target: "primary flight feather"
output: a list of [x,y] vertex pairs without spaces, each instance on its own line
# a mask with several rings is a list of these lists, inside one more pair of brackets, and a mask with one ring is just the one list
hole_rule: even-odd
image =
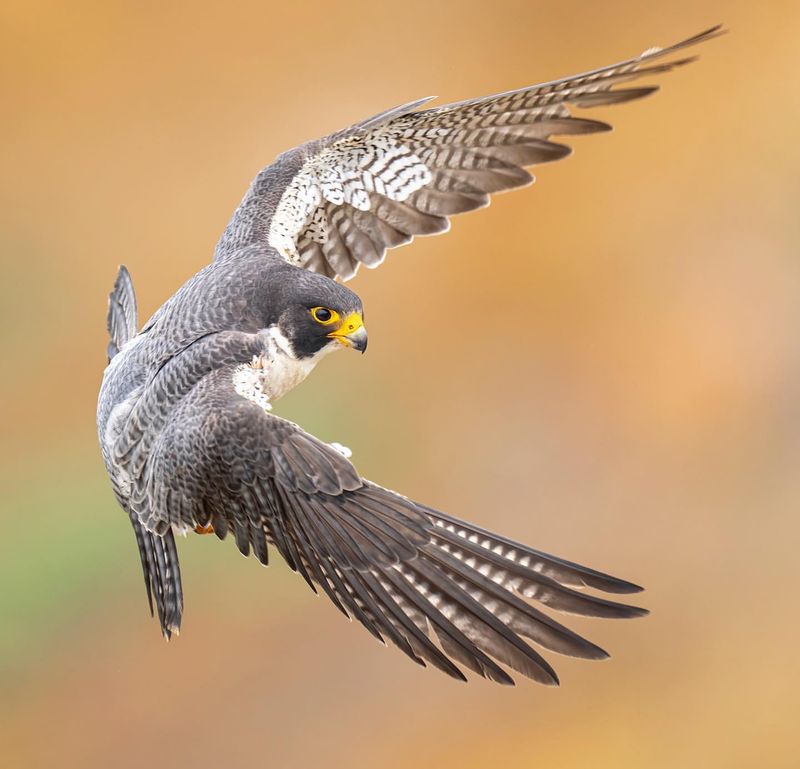
[[121,267],[108,307],[109,360],[99,396],[97,426],[104,460],[116,497],[133,524],[149,598],[167,638],[180,627],[184,602],[174,533],[192,531],[233,537],[239,550],[266,564],[271,544],[314,590],[322,590],[345,615],[356,619],[379,640],[389,640],[420,665],[431,664],[455,678],[465,679],[458,664],[493,681],[514,683],[506,667],[546,684],[558,683],[554,669],[531,644],[567,655],[596,659],[608,654],[532,604],[571,614],[616,618],[641,616],[646,611],[585,592],[583,587],[617,595],[641,590],[637,585],[538,551],[403,497],[359,476],[344,447],[323,442],[270,411],[274,402],[304,379],[324,355],[347,346],[363,352],[368,344],[360,298],[335,279],[349,280],[361,265],[377,267],[389,249],[448,229],[450,216],[487,205],[491,193],[523,186],[534,180],[526,167],[563,158],[571,149],[550,138],[609,131],[609,124],[573,115],[571,110],[630,101],[654,92],[656,86],[618,86],[689,63],[690,58],[663,58],[722,33],[717,27],[666,48],[655,48],[627,61],[562,80],[442,107],[420,109],[426,99],[392,109],[318,141],[309,142],[280,156],[256,177],[217,245],[214,260],[182,286],[138,332],[136,301],[129,273]]

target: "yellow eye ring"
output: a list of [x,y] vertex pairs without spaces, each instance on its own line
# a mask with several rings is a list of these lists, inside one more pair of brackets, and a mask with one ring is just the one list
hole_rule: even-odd
[[339,320],[339,316],[337,312],[325,307],[315,307],[311,309],[311,313],[314,320],[322,325],[326,326],[334,324]]

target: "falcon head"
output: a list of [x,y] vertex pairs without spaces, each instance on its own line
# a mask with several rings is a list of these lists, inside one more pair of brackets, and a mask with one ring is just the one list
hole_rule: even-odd
[[321,353],[344,347],[350,347],[363,353],[367,346],[367,332],[364,324],[362,303],[357,295],[344,286],[328,278],[310,273],[304,273],[301,280],[294,281],[281,296],[276,325],[279,332],[288,342],[295,358],[302,359],[312,358]]

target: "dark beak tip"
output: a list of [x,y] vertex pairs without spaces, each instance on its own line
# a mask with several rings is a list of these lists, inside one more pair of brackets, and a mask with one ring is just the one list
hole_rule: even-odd
[[352,347],[363,354],[366,351],[368,343],[368,336],[365,328],[362,326],[352,333],[347,335],[346,338]]

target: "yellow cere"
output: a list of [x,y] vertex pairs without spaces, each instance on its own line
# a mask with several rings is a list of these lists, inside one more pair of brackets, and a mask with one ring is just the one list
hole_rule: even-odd
[[347,336],[354,333],[364,326],[363,318],[360,312],[353,312],[344,319],[336,331],[328,334],[329,337],[334,338],[338,341],[347,346],[351,346],[351,343]]

